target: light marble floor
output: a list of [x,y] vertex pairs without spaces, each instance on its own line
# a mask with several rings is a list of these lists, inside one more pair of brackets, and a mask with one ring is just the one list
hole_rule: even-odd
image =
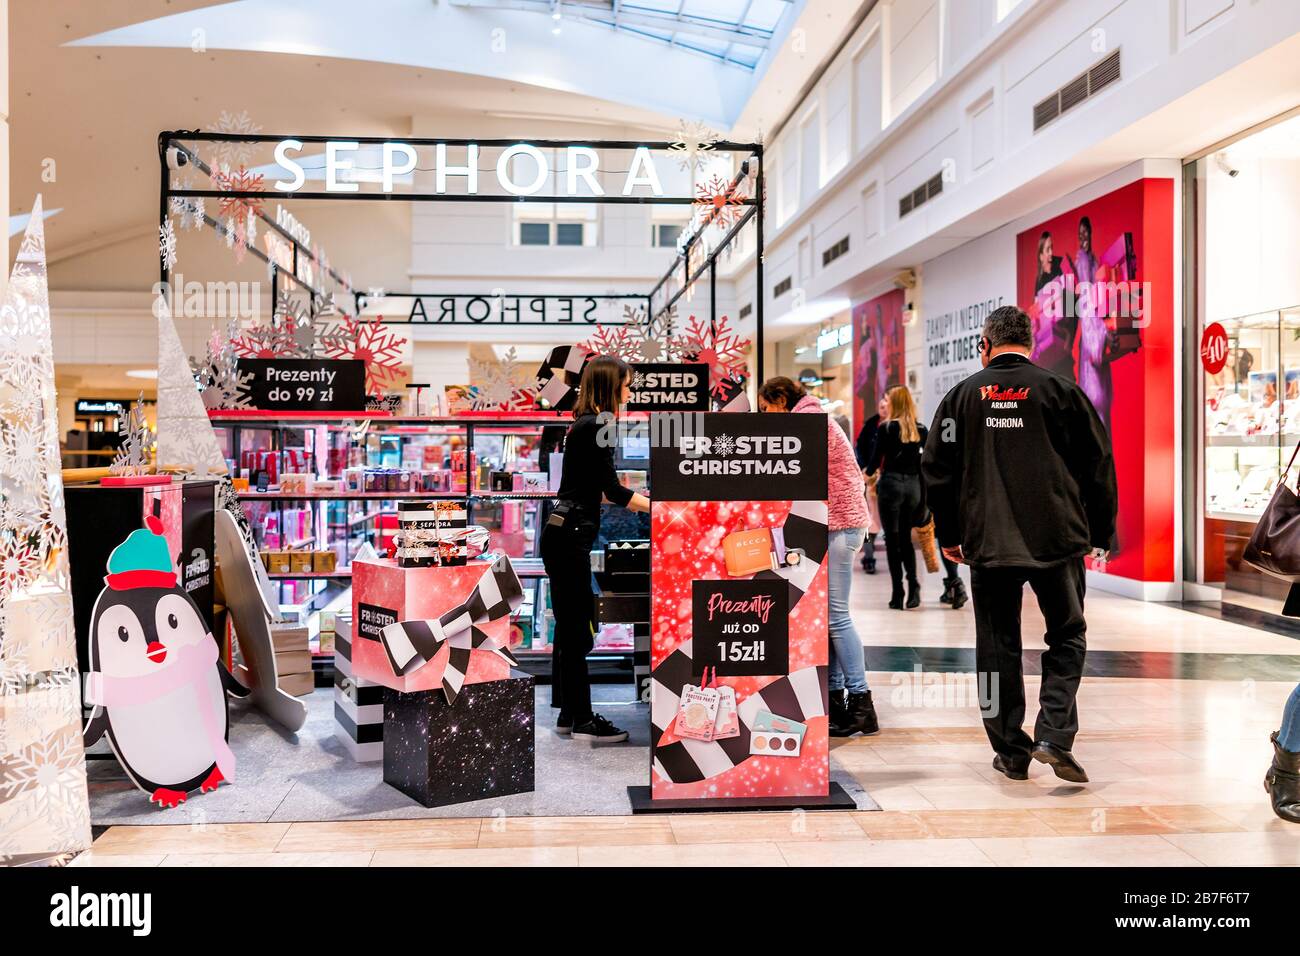
[[[1221,659],[1215,679],[1173,679],[1167,676],[1085,677],[1080,694],[1081,732],[1074,750],[1092,777],[1088,785],[1066,784],[1037,764],[1026,782],[1010,782],[995,772],[974,703],[973,686],[960,675],[898,671],[869,674],[883,730],[878,736],[837,742],[831,751],[836,765],[855,776],[884,812],[709,814],[563,818],[511,818],[111,827],[73,865],[200,866],[227,865],[677,865],[696,862],[741,865],[942,865],[947,866],[1300,865],[1300,829],[1273,816],[1261,783],[1271,755],[1268,734],[1277,726],[1283,702],[1300,676],[1300,642],[1169,606],[1140,603],[1092,591],[1088,599],[1090,649],[1125,653],[1140,662],[1143,652],[1183,655],[1184,673],[1196,673],[1195,655],[1270,655],[1296,658],[1294,672],[1277,680],[1231,679]],[[937,604],[937,578],[927,581],[925,606],[909,613],[885,610],[886,578],[857,576],[853,603],[864,644],[878,648],[971,648],[974,640],[969,608],[955,613]],[[1040,646],[1041,618],[1028,594],[1023,617],[1027,648]],[[1039,679],[1029,676],[1026,691],[1033,700]]]

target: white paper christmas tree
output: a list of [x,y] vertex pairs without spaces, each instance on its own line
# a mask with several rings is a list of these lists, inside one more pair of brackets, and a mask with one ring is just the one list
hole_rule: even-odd
[[68,549],[59,442],[41,197],[37,196],[0,310],[0,866],[82,851],[91,843],[73,612],[69,584]]

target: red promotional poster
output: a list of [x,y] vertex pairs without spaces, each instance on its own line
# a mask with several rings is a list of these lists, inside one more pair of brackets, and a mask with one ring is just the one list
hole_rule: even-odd
[[741,801],[750,806],[770,798],[810,798],[810,804],[849,800],[829,779],[827,704],[827,419],[824,415],[731,413],[702,415],[702,432],[652,449],[651,482],[655,492],[651,518],[652,578],[651,597],[651,798],[654,803],[681,801]]
[[893,290],[875,298],[855,305],[852,310],[853,348],[853,428],[855,436],[866,420],[876,413],[876,405],[889,387],[905,384],[905,343],[903,316],[905,297],[903,290]]
[[1141,179],[1017,234],[1017,300],[1034,321],[1034,361],[1078,383],[1094,405],[1112,439],[1119,490],[1118,528],[1105,571],[1141,581],[1172,581],[1174,572],[1174,492],[1175,486],[1173,268],[1173,182],[1167,179]]

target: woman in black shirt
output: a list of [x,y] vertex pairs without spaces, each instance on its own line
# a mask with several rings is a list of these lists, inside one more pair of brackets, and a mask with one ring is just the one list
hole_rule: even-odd
[[614,356],[597,356],[583,370],[572,424],[566,436],[557,503],[543,528],[539,547],[550,583],[552,608],[555,620],[553,679],[558,682],[560,710],[556,733],[597,743],[623,742],[628,734],[592,711],[590,683],[586,660],[594,641],[594,605],[591,583],[590,552],[599,532],[601,498],[634,511],[649,511],[649,500],[620,484],[614,467],[615,419],[618,409],[629,400],[630,367]]
[[[876,485],[892,587],[889,607],[893,609],[916,608],[920,602],[915,553],[910,534],[922,505],[920,462],[927,434],[926,426],[918,424],[915,405],[908,388],[897,385],[886,393],[889,405],[888,420],[880,425],[866,470],[868,474],[882,473]],[[906,575],[907,595],[904,603],[904,575]]]

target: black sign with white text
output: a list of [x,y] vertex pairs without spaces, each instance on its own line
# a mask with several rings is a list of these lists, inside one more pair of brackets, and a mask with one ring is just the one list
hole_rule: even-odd
[[253,377],[248,386],[253,408],[265,411],[287,411],[344,412],[363,411],[366,407],[365,382],[365,362],[358,359],[309,359],[269,358],[265,359],[239,359],[237,368],[241,374],[252,373]]
[[828,420],[825,414],[795,413],[712,413],[681,415],[657,412],[650,417],[651,463],[650,485],[657,501],[719,501],[826,500],[828,489]]
[[702,363],[682,363],[674,364],[654,363],[650,364],[634,364],[632,368],[631,397],[626,410],[634,412],[673,411],[709,411],[709,366]]
[[789,668],[789,586],[783,578],[738,580],[697,580],[692,582],[692,608],[693,674],[702,674],[705,668],[716,668],[717,677],[785,675]]
[[355,623],[355,633],[358,638],[380,641],[380,632],[385,626],[398,622],[397,612],[389,608],[358,602],[357,619]]

